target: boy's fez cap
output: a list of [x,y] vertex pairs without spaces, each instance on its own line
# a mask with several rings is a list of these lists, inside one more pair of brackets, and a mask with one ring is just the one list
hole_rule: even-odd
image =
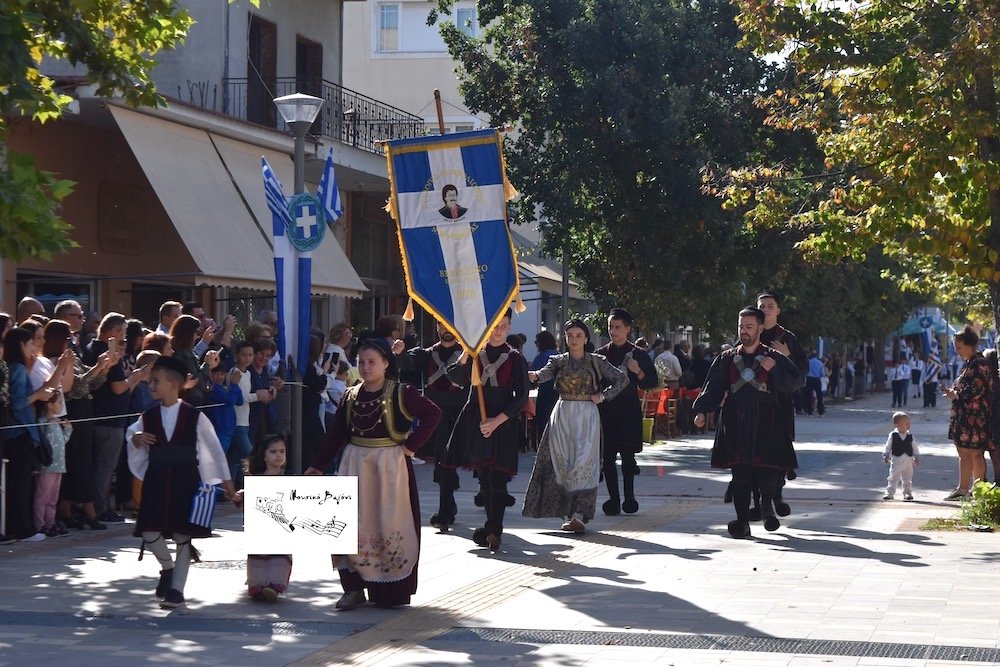
[[179,375],[182,381],[188,376],[188,370],[184,363],[179,360],[172,357],[160,356],[154,363],[153,369],[161,369],[171,371]]

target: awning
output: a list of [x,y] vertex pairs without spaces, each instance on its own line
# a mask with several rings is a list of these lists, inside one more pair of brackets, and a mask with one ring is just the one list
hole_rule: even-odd
[[917,335],[922,334],[924,330],[929,328],[937,335],[941,335],[946,333],[953,334],[957,332],[955,328],[951,326],[943,319],[930,316],[923,316],[910,319],[895,333],[899,336]]
[[[560,296],[562,292],[562,266],[559,262],[538,256],[535,245],[522,235],[512,230],[511,234],[517,251],[517,261],[519,269],[526,274],[529,279],[533,280],[539,291]],[[569,280],[569,297],[573,299],[581,299],[585,298],[580,294],[577,282]]]
[[[264,195],[261,171],[261,156],[265,157],[284,187],[286,195],[290,195],[294,184],[294,166],[290,156],[210,133],[210,137],[262,233],[271,229],[271,215]],[[313,254],[313,289],[320,285],[336,286],[337,293],[344,296],[359,297],[367,290],[329,228],[328,236]],[[273,253],[273,243],[269,233],[265,235],[269,253]]]
[[[110,110],[161,203],[200,272],[194,284],[274,290],[273,254],[269,240],[270,216],[265,217],[267,227],[262,227],[255,216],[257,195],[263,201],[260,161],[261,150],[237,141],[226,140],[230,159],[225,163],[208,132],[115,106],[109,105]],[[314,263],[313,294],[359,297],[365,288],[335,241],[331,239],[323,244],[322,260]],[[256,174],[256,189],[251,189],[250,172]],[[287,156],[281,156],[287,164],[292,164]]]

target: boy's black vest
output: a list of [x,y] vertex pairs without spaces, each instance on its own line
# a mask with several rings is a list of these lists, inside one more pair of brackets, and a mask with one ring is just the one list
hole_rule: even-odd
[[899,433],[894,431],[892,434],[892,441],[891,448],[892,456],[900,456],[905,454],[913,457],[913,436],[909,432],[906,437],[902,438]]

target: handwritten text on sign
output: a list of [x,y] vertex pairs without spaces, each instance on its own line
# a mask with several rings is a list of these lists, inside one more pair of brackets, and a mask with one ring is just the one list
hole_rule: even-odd
[[246,476],[245,481],[245,532],[248,542],[248,554],[287,554],[304,553],[355,554],[358,550],[358,509],[357,476]]

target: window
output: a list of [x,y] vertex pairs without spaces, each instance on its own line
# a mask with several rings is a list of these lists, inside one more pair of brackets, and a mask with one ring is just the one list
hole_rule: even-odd
[[382,3],[378,5],[378,50],[382,52],[399,50],[399,37],[400,5],[392,3]]
[[470,132],[474,130],[473,124],[455,124],[455,132],[457,133],[466,132]]
[[475,6],[470,8],[458,8],[456,11],[456,25],[460,31],[470,36],[476,36],[478,33],[478,24]]

